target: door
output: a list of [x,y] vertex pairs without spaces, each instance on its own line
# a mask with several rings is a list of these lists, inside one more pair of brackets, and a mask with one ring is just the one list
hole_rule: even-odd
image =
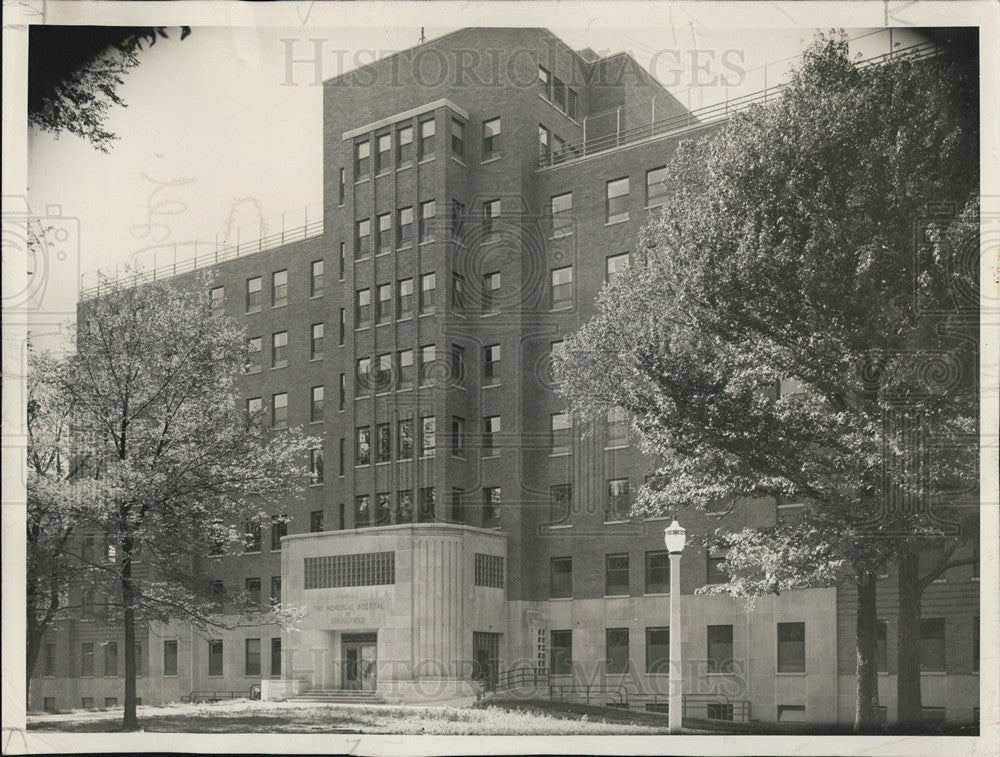
[[492,689],[498,681],[499,667],[499,659],[500,633],[474,632],[473,637],[474,668],[473,677],[484,682],[488,689]]
[[366,634],[355,633],[342,635],[342,685],[343,689],[375,691],[377,682],[377,650],[375,634]]
[[359,688],[368,691],[375,691],[377,682],[377,669],[376,648],[375,644],[363,644],[360,648],[359,681]]
[[359,659],[360,645],[353,644],[344,646],[343,659],[343,689],[360,689],[359,670]]

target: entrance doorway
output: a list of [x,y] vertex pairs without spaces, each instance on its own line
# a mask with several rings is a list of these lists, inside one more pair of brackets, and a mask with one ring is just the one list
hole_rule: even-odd
[[486,632],[473,632],[473,657],[474,663],[473,678],[484,682],[489,689],[495,686],[498,680],[500,659],[499,651],[501,634]]
[[373,633],[347,633],[342,635],[342,685],[343,689],[375,691],[377,682],[377,666],[376,643],[377,635]]

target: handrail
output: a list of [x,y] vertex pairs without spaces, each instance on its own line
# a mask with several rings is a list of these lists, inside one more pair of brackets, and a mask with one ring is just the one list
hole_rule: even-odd
[[573,683],[569,684],[550,684],[550,699],[555,699],[557,694],[560,701],[565,701],[566,697],[581,695],[586,698],[586,703],[590,704],[591,698],[600,695],[602,700],[610,696],[616,705],[627,708],[629,703],[629,691],[623,684],[582,684]]
[[[615,126],[614,133],[588,138],[585,130],[582,140],[566,143],[562,149],[545,151],[539,158],[539,167],[544,168],[558,165],[577,158],[589,156],[625,145],[659,136],[685,134],[728,119],[734,115],[781,93],[784,84],[767,86],[766,81],[763,89],[741,95],[732,99],[727,96],[725,100],[658,120],[655,117],[655,98],[637,107],[651,107],[651,116],[644,125],[621,129],[621,106],[600,113],[590,114],[584,118],[584,122],[594,117],[615,115]],[[922,59],[937,56],[937,45],[933,42],[921,42],[896,51],[871,57],[854,63],[859,68],[866,68],[896,57],[905,56],[909,59]]]

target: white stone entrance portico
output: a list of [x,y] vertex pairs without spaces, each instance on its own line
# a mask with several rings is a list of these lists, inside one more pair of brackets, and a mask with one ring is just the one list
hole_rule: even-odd
[[508,537],[500,532],[456,524],[420,523],[354,530],[291,535],[282,539],[282,601],[305,608],[305,616],[295,631],[283,633],[282,683],[274,681],[265,694],[276,699],[304,688],[374,690],[388,702],[435,701],[476,695],[474,634],[498,634],[501,658],[507,631],[505,575]]

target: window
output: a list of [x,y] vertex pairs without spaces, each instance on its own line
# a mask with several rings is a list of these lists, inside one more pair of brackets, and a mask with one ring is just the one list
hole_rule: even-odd
[[310,341],[310,359],[315,360],[322,359],[324,355],[324,343],[325,327],[323,323],[318,323],[311,326]]
[[482,160],[486,161],[499,156],[499,145],[501,130],[501,120],[499,117],[483,122]]
[[412,523],[414,508],[412,495],[409,490],[405,490],[397,492],[395,520],[396,524],[407,523]]
[[623,271],[628,268],[630,260],[630,256],[628,252],[607,257],[606,262],[606,280],[609,286],[614,286],[619,280]]
[[339,376],[338,389],[338,407],[339,411],[343,411],[345,409],[346,395],[346,374],[340,372]]
[[318,260],[311,263],[310,278],[310,297],[321,297],[324,293],[324,260]]
[[486,273],[483,277],[482,295],[483,299],[483,315],[495,314],[499,312],[498,303],[500,292],[500,272]]
[[104,644],[104,668],[103,675],[106,677],[114,677],[118,675],[118,642],[110,641]]
[[421,457],[433,456],[435,454],[436,440],[436,420],[434,416],[421,417],[421,437],[420,441],[421,447]]
[[420,204],[420,212],[419,243],[432,242],[435,238],[435,201],[431,200]]
[[369,289],[356,290],[355,309],[355,328],[364,328],[371,325],[371,293]]
[[397,129],[397,155],[396,164],[397,168],[403,168],[411,165],[413,157],[413,143],[414,135],[412,126],[402,126]]
[[177,676],[178,643],[177,640],[165,640],[163,643],[163,676]]
[[626,412],[621,408],[617,407],[608,411],[606,415],[606,446],[609,448],[620,448],[628,446],[628,417]]
[[659,674],[669,674],[670,670],[669,639],[669,627],[646,627],[645,632],[645,645],[646,673]]
[[248,339],[248,359],[246,371],[248,374],[259,373],[262,369],[262,338],[258,336]]
[[475,553],[474,574],[474,585],[492,588],[504,588],[504,558],[500,556],[481,553]]
[[354,527],[357,528],[368,527],[371,516],[370,495],[369,494],[355,496]]
[[464,160],[465,155],[464,150],[464,124],[453,118],[451,122],[451,148],[453,156],[460,160]]
[[629,216],[628,206],[629,178],[625,177],[607,182],[606,187],[606,223],[615,223],[628,220]]
[[324,414],[324,386],[316,386],[311,388],[310,422],[318,422],[323,420]]
[[281,675],[282,649],[280,637],[273,637],[271,641],[270,670],[270,676],[276,677]]
[[389,492],[380,492],[376,494],[375,502],[376,504],[374,526],[382,526],[389,525],[391,521],[391,500]]
[[572,674],[572,630],[552,630],[550,634],[550,674]]
[[346,264],[346,242],[339,242],[338,269],[338,277],[340,281],[344,280]]
[[465,376],[465,349],[461,345],[453,344],[451,348],[451,358],[452,384],[462,384]]
[[44,646],[43,668],[45,676],[52,676],[56,675],[56,644],[51,642],[46,642]]
[[465,281],[464,276],[453,271],[452,278],[452,306],[457,312],[465,309]]
[[245,676],[257,676],[261,675],[261,651],[259,638],[247,638],[245,641]]
[[387,423],[383,423],[376,426],[376,462],[389,462],[391,459],[391,425]]
[[393,357],[391,353],[383,353],[376,356],[376,365],[375,386],[378,391],[382,392],[390,390],[392,386],[392,367]]
[[414,299],[413,278],[407,278],[397,281],[397,317],[400,319],[411,317],[413,313],[414,303]]
[[567,92],[567,105],[566,112],[569,117],[574,120],[578,120],[578,93],[574,90],[568,87]]
[[946,707],[921,707],[921,714],[922,720],[925,725],[935,724],[939,725],[945,723],[946,713]]
[[370,219],[365,218],[355,222],[355,261],[367,256],[370,251],[371,229],[371,224]]
[[386,253],[392,250],[392,240],[391,227],[392,221],[390,212],[378,216],[377,219],[376,245],[378,254]]
[[82,707],[85,709],[93,709],[95,706],[93,697],[81,697]]
[[550,210],[550,232],[552,238],[559,238],[573,233],[574,226],[572,213],[573,207],[573,196],[572,191],[551,197]]
[[246,280],[246,313],[254,313],[261,312],[262,306],[262,280],[260,276],[251,278]]
[[[461,488],[457,487],[452,488],[449,504],[448,519],[454,523],[465,523],[464,512],[464,507]],[[478,556],[477,558],[477,569],[478,567]],[[496,588],[502,588],[502,584],[501,586]]]
[[941,618],[922,618],[920,622],[920,671],[945,671],[945,620]]
[[371,359],[366,357],[356,360],[356,390],[355,395],[359,396],[369,393],[371,386]]
[[426,385],[432,383],[433,379],[433,367],[436,357],[436,349],[435,345],[426,345],[420,348],[420,381],[421,385]]
[[708,625],[707,630],[707,659],[709,672],[721,672],[728,673],[733,671],[733,625]]
[[539,152],[540,162],[547,164],[551,156],[550,145],[550,130],[543,125],[539,124],[538,131]]
[[346,172],[344,168],[339,168],[338,185],[338,205],[343,206],[345,202],[345,195],[346,191],[345,182],[345,174]]
[[605,504],[604,518],[606,522],[629,520],[630,500],[629,481],[625,479],[613,479],[607,481],[607,496]]
[[397,352],[397,389],[402,390],[412,388],[415,376],[414,367],[414,359],[413,350],[408,349]]
[[551,309],[555,310],[573,307],[573,269],[570,265],[562,268],[551,270]]
[[570,417],[568,413],[554,413],[550,415],[550,454],[554,455],[567,454],[571,452],[571,441],[572,425]]
[[435,121],[432,119],[420,123],[420,159],[427,159],[433,157],[435,150],[435,136],[436,130],[435,125]]
[[552,101],[555,106],[562,111],[566,111],[566,86],[564,82],[557,77],[553,76],[552,81],[553,82],[552,91],[553,96]]
[[645,594],[661,594],[668,593],[670,589],[670,568],[669,553],[665,551],[650,551],[646,553],[645,586]]
[[305,588],[310,589],[358,586],[391,585],[395,583],[395,553],[391,551],[335,555],[319,557],[308,557],[304,559]]
[[[271,517],[271,538],[270,547],[271,551],[280,551],[281,547],[281,538],[288,534],[287,515],[276,515]],[[322,473],[322,450],[312,450],[312,452],[318,452],[320,476]]]
[[805,723],[805,705],[777,705],[777,718],[778,722],[786,722]]
[[288,363],[287,354],[288,336],[287,332],[283,331],[272,334],[271,365],[272,368],[282,368],[287,367]]
[[381,324],[387,323],[392,320],[393,315],[392,298],[392,284],[382,284],[377,286],[376,291],[377,296],[376,305],[376,323]]
[[413,431],[413,422],[411,418],[398,421],[397,430],[397,460],[408,460],[412,459],[414,446]]
[[451,453],[456,456],[464,456],[465,436],[465,421],[462,417],[453,416],[451,422]]
[[801,622],[777,623],[778,649],[777,672],[805,672],[805,623]]
[[282,428],[287,427],[288,417],[288,397],[287,393],[277,393],[272,395],[272,428]]
[[338,342],[340,346],[343,346],[345,342],[346,330],[346,325],[347,321],[346,316],[346,308],[339,308],[339,338]]
[[418,517],[420,522],[430,522],[435,520],[436,494],[436,489],[433,487],[424,487],[419,490],[419,508]]
[[261,602],[261,582],[260,578],[247,578],[245,581],[245,587],[248,603],[254,606],[259,606]]
[[666,177],[666,169],[664,166],[646,171],[646,202],[645,204],[647,208],[655,207],[663,204],[666,200],[667,192],[664,182]]
[[371,146],[369,141],[366,140],[355,144],[355,182],[364,180],[369,177],[370,169],[370,154]]
[[615,629],[606,629],[606,673],[611,674],[621,674],[628,672],[629,662],[629,628],[617,628]]
[[620,596],[629,594],[629,557],[627,553],[606,555],[605,578],[605,596]]
[[499,436],[501,429],[501,416],[488,416],[483,418],[482,445],[481,453],[483,457],[488,457],[500,454],[499,443]]
[[727,555],[725,551],[710,550],[706,554],[706,584],[721,584],[729,582],[729,575],[722,567]]
[[550,598],[568,598],[572,597],[572,557],[559,557],[550,559]]
[[887,625],[886,621],[878,621],[876,625],[876,636],[877,640],[876,657],[876,668],[878,672],[888,672],[887,633]]
[[499,234],[497,220],[500,216],[501,210],[501,201],[498,199],[484,201],[482,207],[482,242],[487,243],[499,241],[500,236]]
[[324,458],[322,448],[315,448],[310,450],[310,475],[312,484],[316,485],[324,483]]
[[399,210],[396,226],[396,247],[404,247],[413,244],[413,208],[403,208]]
[[426,313],[433,312],[435,308],[436,274],[432,273],[424,274],[420,276],[421,284],[420,302],[419,304],[421,313]]
[[136,676],[140,677],[144,675],[145,664],[145,660],[143,652],[143,644],[140,642],[136,642],[135,647],[135,664]]
[[271,293],[272,307],[278,307],[286,305],[288,300],[288,281],[287,270],[282,270],[272,273],[272,282]]
[[90,642],[84,642],[81,646],[81,676],[90,677],[94,677],[94,644]]
[[221,676],[223,673],[223,640],[208,640],[208,676]]
[[282,596],[281,590],[282,588],[281,576],[272,576],[270,587],[270,601],[272,605],[280,605]]
[[550,99],[551,76],[549,72],[546,68],[539,66],[538,71],[538,81],[541,86],[541,94],[546,100]]
[[262,525],[258,522],[247,522],[245,529],[245,552],[250,553],[260,552],[262,544]]
[[380,174],[386,172],[392,167],[391,156],[392,141],[391,134],[387,133],[376,136],[376,164],[375,166],[376,174]]
[[483,371],[484,385],[491,385],[499,382],[500,378],[500,359],[501,349],[499,344],[495,345],[490,345],[483,348]]
[[324,525],[324,510],[318,510],[310,512],[310,532],[314,533],[318,532],[322,532],[325,530]]
[[338,455],[338,472],[340,477],[345,476],[345,439],[343,437],[339,438]]
[[559,484],[550,487],[549,513],[550,525],[557,525],[569,523],[570,519],[572,500],[572,484]]
[[210,306],[213,314],[218,314],[224,312],[225,296],[223,285],[218,287],[215,287],[210,290]]
[[803,519],[805,511],[805,505],[802,503],[783,503],[779,502],[776,507],[776,521],[779,523],[795,523]]
[[118,706],[118,697],[104,697],[104,708],[114,708]]
[[501,524],[500,515],[501,517],[502,492],[501,487],[485,487],[483,490],[483,515],[482,522],[483,528],[499,528]]
[[371,461],[371,440],[370,436],[371,432],[369,426],[356,428],[355,461],[355,465],[368,465]]

